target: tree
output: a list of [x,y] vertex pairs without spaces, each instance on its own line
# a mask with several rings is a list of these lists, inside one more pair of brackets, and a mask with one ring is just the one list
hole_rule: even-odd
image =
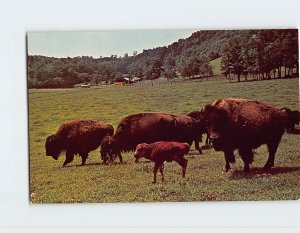
[[135,70],[134,75],[139,78],[143,78],[144,76],[143,70],[139,67]]
[[243,44],[243,40],[241,36],[236,36],[232,38],[231,38],[228,43],[225,47],[223,53],[221,64],[223,72],[229,73],[230,67],[232,67],[232,69],[233,73],[237,75],[238,81],[239,83],[240,81],[240,77],[244,70],[244,59],[245,49]]
[[258,54],[257,45],[257,36],[258,35],[254,34],[250,36],[245,44],[244,43],[245,47],[244,60],[245,63],[244,68],[245,66],[244,73],[246,74],[245,78],[247,81],[247,76],[248,74],[252,74],[253,76],[258,73],[257,58]]
[[200,74],[202,77],[207,77],[207,80],[209,76],[212,76],[213,72],[211,65],[210,65],[208,60],[202,60],[202,63],[201,63],[199,68]]

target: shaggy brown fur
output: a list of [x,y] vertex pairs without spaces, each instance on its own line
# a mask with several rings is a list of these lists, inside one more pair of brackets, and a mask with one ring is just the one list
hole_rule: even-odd
[[207,105],[204,110],[205,117],[208,123],[208,132],[212,140],[215,150],[224,151],[226,164],[225,168],[227,172],[230,168],[229,162],[230,163],[235,161],[233,150],[238,149],[242,159],[244,162],[244,171],[249,171],[249,164],[251,164],[253,160],[253,154],[252,150],[263,144],[267,144],[269,152],[269,157],[264,167],[266,170],[274,166],[275,155],[286,125],[286,119],[283,113],[278,109],[272,106],[261,103],[256,101],[243,99],[236,99],[230,98],[215,101],[212,105]]
[[114,128],[110,125],[90,120],[72,120],[61,125],[58,130],[57,133],[47,137],[45,145],[46,151],[46,156],[52,156],[56,161],[60,154],[65,150],[66,156],[63,166],[73,161],[74,155],[79,154],[82,158],[82,165],[84,165],[88,156],[88,153],[98,148],[101,143],[103,138],[107,135],[113,136]]
[[161,141],[149,144],[144,143],[137,145],[134,155],[136,159],[143,157],[150,160],[155,163],[153,172],[154,174],[153,183],[156,183],[156,175],[159,168],[162,176],[162,181],[164,181],[164,176],[163,172],[164,166],[164,162],[170,162],[174,161],[178,163],[182,168],[182,177],[185,177],[186,170],[187,164],[187,160],[183,157],[190,151],[190,145],[187,143]]
[[115,133],[111,139],[110,144],[108,149],[111,156],[113,154],[119,156],[122,151],[131,151],[135,150],[136,146],[141,143],[152,143],[158,141],[170,141],[185,142],[191,145],[194,140],[195,142],[195,149],[202,153],[199,143],[202,135],[201,127],[195,119],[185,115],[176,115],[161,113],[140,113],[127,116],[122,119],[118,125]]

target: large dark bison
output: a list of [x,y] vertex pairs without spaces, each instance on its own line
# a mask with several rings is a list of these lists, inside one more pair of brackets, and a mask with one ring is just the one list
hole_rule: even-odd
[[295,125],[300,123],[300,112],[297,110],[292,110],[288,108],[284,107],[286,108],[282,108],[281,110],[285,115],[287,119],[286,129],[288,133],[293,133],[293,132],[295,129]]
[[110,156],[117,155],[121,158],[121,152],[131,151],[135,150],[136,146],[141,143],[152,143],[158,141],[170,141],[185,142],[191,145],[194,140],[196,150],[202,153],[199,143],[202,135],[202,126],[194,119],[185,115],[176,115],[161,113],[140,113],[127,116],[121,119],[120,123],[118,125],[115,133],[110,140],[108,148]]
[[207,105],[204,110],[206,121],[207,119],[207,128],[215,150],[224,152],[226,164],[225,168],[227,172],[230,168],[229,162],[235,162],[234,151],[237,148],[244,163],[244,171],[249,171],[249,164],[251,164],[253,160],[253,154],[252,149],[257,148],[263,144],[267,144],[269,153],[269,157],[263,169],[268,169],[274,166],[275,154],[285,129],[286,119],[283,113],[278,108],[252,100],[227,98],[215,101],[212,105]]
[[189,116],[193,118],[197,121],[199,121],[199,122],[202,127],[201,132],[206,133],[207,137],[206,135],[206,143],[205,141],[206,146],[210,145],[210,141],[209,136],[207,129],[204,115],[202,111],[193,111],[187,114],[187,116]]
[[61,125],[56,133],[52,135],[47,137],[45,145],[46,151],[46,156],[52,156],[56,160],[57,160],[61,152],[65,151],[66,155],[66,158],[63,164],[63,166],[73,161],[74,155],[79,154],[82,158],[82,165],[84,165],[88,156],[88,153],[98,148],[103,138],[108,135],[112,136],[114,131],[113,127],[110,125],[95,121],[89,120],[72,120]]
[[134,157],[138,159],[143,157],[150,160],[155,163],[153,172],[154,174],[153,183],[156,183],[156,175],[159,168],[162,177],[162,181],[164,181],[164,176],[163,172],[164,168],[164,162],[170,162],[174,161],[178,163],[182,168],[182,176],[184,179],[186,173],[187,161],[184,157],[190,150],[190,145],[187,143],[172,142],[164,141],[152,143],[150,144],[144,143],[137,145],[134,155]]

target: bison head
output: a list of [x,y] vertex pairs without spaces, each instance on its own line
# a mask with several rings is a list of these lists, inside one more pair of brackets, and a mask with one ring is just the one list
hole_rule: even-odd
[[138,159],[143,157],[147,157],[148,154],[149,144],[145,143],[140,143],[142,144],[138,144],[134,153],[134,157],[138,160]]
[[223,142],[227,140],[226,137],[230,135],[228,135],[231,125],[229,114],[227,111],[219,107],[211,105],[207,105],[204,110],[205,117],[207,129],[208,134],[212,141],[213,145],[216,150],[221,150],[221,149]]
[[52,156],[53,158],[53,159],[57,160],[62,150],[62,146],[60,140],[57,136],[58,135],[52,135],[48,137],[47,137],[45,145],[46,151],[46,155],[48,156]]
[[203,111],[194,111],[187,114],[187,116],[189,116],[196,120],[197,125],[200,129],[201,132],[205,132],[206,130],[206,128],[205,115]]

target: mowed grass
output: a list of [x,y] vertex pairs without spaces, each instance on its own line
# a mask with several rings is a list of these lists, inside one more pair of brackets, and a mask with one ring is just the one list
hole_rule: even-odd
[[138,164],[134,163],[133,152],[124,154],[124,164],[119,164],[117,159],[114,165],[101,165],[99,149],[90,153],[86,166],[80,166],[81,159],[78,155],[69,166],[62,168],[65,155],[61,156],[58,161],[46,156],[44,146],[46,137],[54,133],[63,122],[76,118],[98,120],[112,124],[115,128],[122,117],[133,113],[154,111],[178,114],[184,114],[194,110],[198,110],[203,106],[219,98],[236,97],[254,99],[280,107],[299,108],[298,79],[290,79],[243,83],[232,83],[220,81],[209,82],[185,81],[177,81],[175,85],[169,85],[166,81],[158,80],[154,82],[154,86],[146,82],[128,87],[114,87],[110,86],[92,89],[40,90],[29,90],[29,124],[30,146],[30,195],[33,203],[90,203],[117,202],[208,201],[231,200],[276,200],[299,199],[300,189],[300,135],[284,134],[276,156],[275,167],[270,172],[266,173],[261,169],[268,157],[266,145],[256,150],[255,160],[252,165],[252,171],[248,174],[242,173],[243,164],[238,154],[236,163],[227,174],[223,170],[225,164],[223,154],[212,149],[204,150],[204,155],[198,155],[193,146],[187,157],[188,161],[187,174],[185,179],[181,178],[181,167],[174,162],[165,164],[165,183],[161,182],[159,173],[157,184],[151,184],[153,164],[145,160]]

